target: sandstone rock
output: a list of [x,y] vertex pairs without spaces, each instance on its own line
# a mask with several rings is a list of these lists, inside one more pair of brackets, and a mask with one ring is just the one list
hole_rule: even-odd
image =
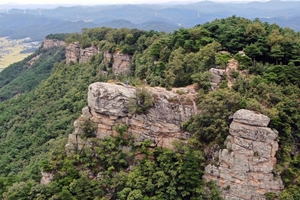
[[[147,140],[152,141],[152,146],[160,146],[170,148],[172,148],[172,143],[176,140],[187,140],[191,135],[190,133],[182,131],[180,127],[181,124],[197,113],[196,100],[196,92],[193,87],[183,88],[179,88],[185,91],[185,94],[180,95],[173,91],[168,91],[164,88],[157,87],[153,88],[147,88],[155,101],[155,105],[145,114],[135,114],[129,113],[128,103],[130,98],[135,97],[135,88],[133,87],[121,84],[103,83],[92,83],[88,88],[88,107],[84,108],[83,111],[82,117],[88,118],[92,121],[96,123],[98,128],[96,134],[96,138],[103,138],[106,136],[116,135],[117,134],[114,128],[118,124],[123,125],[127,124],[129,126],[128,133],[134,137],[137,143]],[[80,149],[81,141],[77,140],[80,135],[84,134],[80,128],[81,119],[80,118],[74,122],[75,130],[73,136],[69,136],[69,140],[67,145],[68,149],[72,149],[72,144],[77,141],[80,143],[79,147]],[[187,104],[186,102],[188,98],[191,103]]]
[[211,83],[212,87],[213,90],[218,88],[218,86],[221,82],[225,73],[225,70],[221,69],[211,68],[209,71],[212,75]]
[[117,75],[123,73],[128,73],[130,71],[131,63],[131,56],[130,56],[127,54],[122,54],[118,52],[113,55],[114,62],[112,68],[115,75]]
[[55,39],[45,39],[42,44],[42,48],[47,49],[57,46],[66,46],[66,43],[63,41]]
[[29,61],[27,63],[29,66],[30,68],[34,63],[35,61],[39,59],[40,55],[38,55],[34,57]]
[[233,119],[236,123],[237,122],[250,125],[259,126],[267,127],[270,121],[270,118],[264,115],[257,113],[256,112],[244,109],[242,109],[238,111],[233,115]]
[[49,184],[54,177],[54,174],[51,172],[42,172],[42,177],[40,183],[43,185]]
[[80,54],[80,46],[78,42],[74,42],[70,44],[66,47],[66,63],[69,64],[72,62],[77,63],[79,62],[80,56],[79,58]]
[[104,52],[104,59],[103,61],[107,68],[111,67],[107,64],[110,63],[112,63],[112,70],[116,76],[117,75],[122,73],[126,73],[125,74],[130,72],[131,62],[131,56],[128,54],[123,54],[119,52],[112,53],[106,52]]
[[[121,74],[122,73],[126,73],[130,72],[131,62],[131,56],[128,54],[123,54],[119,52],[112,53],[106,52],[104,52],[103,55],[104,59],[103,60],[103,64],[105,64],[107,68],[112,67],[112,70],[115,75]],[[77,63],[84,63],[88,62],[91,57],[96,54],[100,53],[99,49],[95,47],[81,48],[78,42],[73,42],[66,47],[66,63],[69,64],[72,62]],[[111,62],[112,62],[112,66],[111,66],[107,64]],[[106,72],[101,72],[104,73]]]
[[217,166],[208,165],[205,169],[205,173],[204,178],[207,180],[214,180],[222,190],[222,194],[224,198],[230,200],[237,199],[252,200],[260,199],[264,200],[265,198],[264,194],[268,192],[279,193],[284,187],[280,177],[275,178],[272,172],[276,163],[275,155],[278,148],[278,142],[276,141],[278,134],[278,132],[266,127],[269,122],[269,117],[255,113],[252,111],[242,109],[236,112],[233,117],[233,121],[230,126],[230,133],[225,142],[227,148],[219,151]]
[[81,49],[80,48],[79,63],[85,63],[89,61],[89,60],[92,56],[97,54],[98,53],[99,53],[98,49],[95,47],[87,47],[89,48]]

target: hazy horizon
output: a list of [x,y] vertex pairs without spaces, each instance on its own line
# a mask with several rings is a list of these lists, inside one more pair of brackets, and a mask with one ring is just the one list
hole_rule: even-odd
[[[30,5],[38,4],[41,5],[61,4],[82,5],[88,5],[117,4],[151,4],[172,3],[192,3],[204,1],[206,0],[187,0],[189,1],[181,0],[131,0],[103,0],[100,2],[97,0],[87,0],[83,2],[84,1],[78,0],[66,0],[62,2],[61,0],[44,1],[36,0],[16,0],[10,1],[12,0],[5,1],[1,0],[0,4],[5,4]],[[248,1],[242,0],[210,0],[208,1],[221,2],[234,2],[243,3],[248,2],[255,1],[255,0],[246,0]],[[256,0],[256,1],[260,1],[264,2],[269,0]]]

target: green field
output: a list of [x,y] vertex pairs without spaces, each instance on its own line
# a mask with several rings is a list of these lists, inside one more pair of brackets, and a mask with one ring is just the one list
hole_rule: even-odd
[[15,45],[11,42],[5,38],[0,38],[0,47],[4,47],[8,50],[12,51],[12,52],[8,54],[1,51],[0,52],[0,68],[5,68],[11,64],[22,60],[29,55],[30,55],[30,53],[26,53],[22,54],[20,53],[23,49],[24,44],[20,42],[19,44]]

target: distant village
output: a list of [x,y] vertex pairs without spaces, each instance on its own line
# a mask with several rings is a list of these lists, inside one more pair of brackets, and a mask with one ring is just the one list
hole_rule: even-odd
[[[15,52],[19,52],[20,51],[20,54],[31,53],[35,52],[40,46],[41,42],[36,41],[32,41],[30,37],[25,38],[21,39],[15,39],[11,40],[7,38],[3,37],[4,38],[0,38],[0,62],[3,61],[4,57],[13,53],[15,53],[14,50],[16,47],[21,46],[21,51],[20,50],[19,50]],[[4,69],[0,67],[0,71],[2,71]]]

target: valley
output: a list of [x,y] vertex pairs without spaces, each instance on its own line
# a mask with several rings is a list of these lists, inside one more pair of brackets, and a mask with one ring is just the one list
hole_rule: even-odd
[[33,51],[37,49],[38,45],[40,45],[40,42],[28,43],[29,38],[20,39],[16,40],[10,40],[6,37],[2,37],[1,39],[0,37],[0,71],[9,66],[9,65],[22,60],[31,54],[29,49],[34,49]]

